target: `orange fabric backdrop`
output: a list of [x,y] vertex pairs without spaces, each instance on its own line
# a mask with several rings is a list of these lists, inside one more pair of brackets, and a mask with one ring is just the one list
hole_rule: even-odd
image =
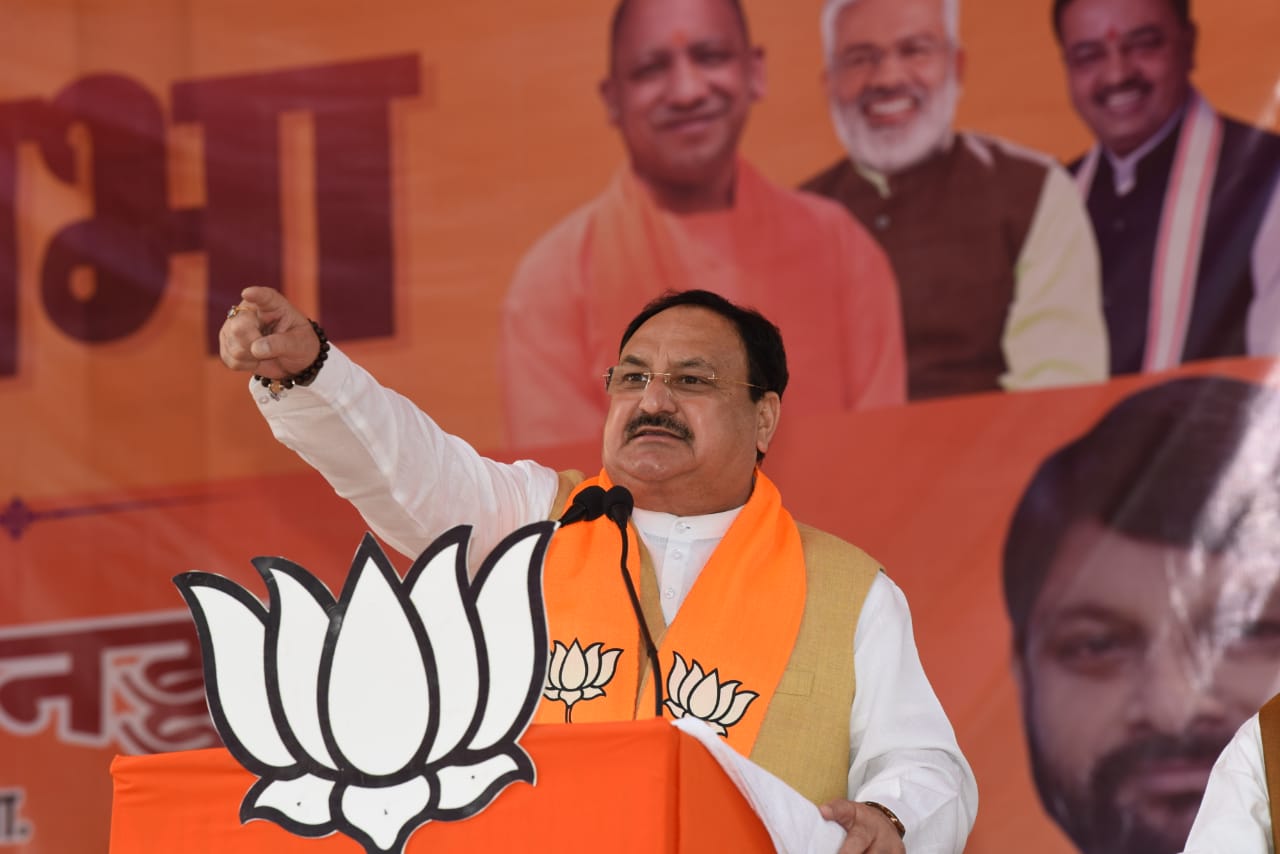
[[[336,585],[364,530],[358,516],[271,438],[246,397],[243,378],[229,374],[206,348],[205,330],[228,306],[206,298],[215,261],[176,224],[153,308],[129,333],[90,342],[66,329],[94,318],[53,311],[45,286],[61,230],[102,213],[92,166],[95,135],[82,123],[58,124],[39,110],[84,81],[117,81],[154,110],[162,206],[173,211],[210,209],[227,191],[208,171],[209,120],[180,117],[180,92],[234,77],[320,68],[341,81],[348,63],[407,62],[412,93],[372,99],[388,122],[385,146],[371,149],[389,169],[390,331],[344,345],[364,366],[423,405],[447,428],[502,456],[496,363],[497,307],[517,259],[548,226],[603,187],[622,155],[593,89],[603,67],[607,4],[560,0],[524,7],[366,0],[357,11],[337,2],[217,2],[21,0],[8,4],[0,41],[0,180],[1,230],[12,227],[9,281],[0,294],[17,308],[8,342],[15,366],[0,384],[0,847],[22,854],[102,851],[108,833],[111,756],[138,747],[199,743],[182,636],[181,600],[169,579],[188,568],[222,572],[257,590],[250,556],[284,554]],[[910,596],[924,662],[978,774],[983,803],[970,852],[1070,851],[1045,817],[1029,780],[999,588],[998,553],[1009,515],[1036,462],[1148,377],[1081,389],[949,400],[860,415],[788,420],[767,465],[796,517],[854,540],[883,561]],[[958,123],[1067,158],[1083,150],[1089,138],[1069,107],[1044,4],[1002,0],[965,5],[961,32],[970,57]],[[744,152],[768,177],[792,185],[835,159],[838,151],[819,88],[818,0],[787,3],[747,2],[754,35],[767,49],[771,90],[752,115]],[[1272,0],[1198,5],[1201,40],[1196,79],[1212,101],[1228,113],[1275,127],[1280,9]],[[317,200],[318,122],[304,103],[279,109],[278,204],[280,281],[304,309],[324,315],[319,283],[323,217]],[[159,692],[176,730],[163,739],[144,717],[151,702],[125,677],[149,666],[173,667],[188,680]],[[75,300],[91,307],[104,282],[82,263],[58,280]],[[595,470],[596,447],[577,446],[541,453],[549,464]],[[1196,368],[1265,377],[1269,364],[1242,362]],[[60,677],[72,666],[103,675],[71,691]]]

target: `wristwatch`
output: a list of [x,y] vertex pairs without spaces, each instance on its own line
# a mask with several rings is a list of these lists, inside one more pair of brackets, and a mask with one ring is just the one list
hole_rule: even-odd
[[872,801],[863,801],[862,803],[879,811],[889,820],[896,830],[901,838],[905,836],[906,828],[894,812],[887,807],[879,803]]

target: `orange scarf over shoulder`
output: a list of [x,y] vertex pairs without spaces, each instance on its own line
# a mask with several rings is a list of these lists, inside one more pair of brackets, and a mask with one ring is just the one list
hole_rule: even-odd
[[[805,607],[806,575],[800,535],[774,484],[758,470],[752,495],[709,560],[670,626],[650,625],[661,669],[665,717],[692,715],[708,721],[742,754],[749,755],[797,638]],[[648,659],[620,568],[621,538],[613,521],[603,519],[564,527],[552,539],[544,569],[544,590],[553,655],[546,689],[535,720],[541,723],[602,721],[652,717],[653,690]],[[633,526],[628,525],[628,571],[637,592],[642,586],[640,542]],[[612,486],[604,473],[579,485],[574,494],[593,484]]]

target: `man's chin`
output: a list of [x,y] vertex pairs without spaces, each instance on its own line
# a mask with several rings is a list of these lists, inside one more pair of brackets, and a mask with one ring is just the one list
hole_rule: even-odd
[[1186,833],[1177,833],[1168,828],[1156,828],[1144,825],[1132,827],[1112,838],[1095,840],[1085,844],[1079,843],[1082,854],[1180,854],[1183,850],[1186,839]]
[[636,453],[642,453],[651,449],[661,449],[682,448],[688,444],[686,440],[671,434],[658,432],[649,432],[639,434],[628,439],[625,445]]
[[679,146],[672,145],[660,153],[643,173],[647,179],[672,188],[694,190],[703,187],[723,174],[736,160],[736,149],[733,143],[717,137],[704,139],[697,143]]
[[1121,785],[1117,787],[1102,785],[1096,780],[1087,788],[1067,784],[1051,773],[1032,742],[1032,769],[1038,793],[1047,813],[1072,841],[1082,854],[1181,854],[1196,808],[1170,797],[1155,798],[1147,788]]
[[891,175],[911,168],[926,160],[941,148],[940,138],[945,138],[945,131],[940,135],[929,128],[922,127],[920,117],[905,125],[876,128],[864,123],[855,129],[851,128],[845,131],[843,138],[847,152],[854,162],[864,167],[885,175]]
[[830,102],[829,109],[835,130],[850,157],[855,163],[885,175],[891,175],[918,165],[943,149],[952,132],[959,91],[959,82],[953,74],[939,89],[930,95],[920,94],[915,98],[916,108],[908,112],[901,112],[893,122],[887,117],[877,126],[871,118],[863,114],[863,104]]
[[647,479],[664,476],[689,457],[689,447],[686,441],[671,437],[642,436],[628,440],[613,457],[613,463],[635,476]]
[[1185,801],[1136,808],[1132,813],[1134,826],[1138,829],[1139,841],[1146,844],[1126,849],[1132,851],[1177,854],[1182,850],[1199,806],[1199,798],[1193,804]]
[[1083,854],[1181,854],[1194,815],[1175,814],[1165,810],[1123,809],[1113,804],[1105,809],[1096,804],[1092,807],[1093,815],[1092,821],[1084,815],[1055,815],[1057,821]]
[[1139,126],[1134,128],[1109,124],[1104,127],[1100,125],[1094,133],[1104,147],[1115,155],[1121,157],[1127,156],[1142,146],[1156,132],[1146,125]]

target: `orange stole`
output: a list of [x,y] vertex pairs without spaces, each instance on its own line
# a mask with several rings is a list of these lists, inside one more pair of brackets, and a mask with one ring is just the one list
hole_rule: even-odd
[[[663,675],[663,695],[668,697],[667,679],[679,654],[691,669],[695,662],[721,685],[738,681],[742,690],[758,693],[738,722],[728,727],[727,741],[743,755],[749,755],[765,718],[766,711],[791,656],[805,610],[806,576],[800,535],[775,486],[758,470],[752,495],[702,571],[670,627],[651,626]],[[544,568],[544,589],[551,640],[569,647],[577,640],[582,650],[601,642],[604,650],[621,649],[612,679],[602,686],[604,695],[578,700],[571,709],[574,723],[653,717],[649,664],[619,566],[621,540],[615,525],[606,519],[564,527],[552,540]],[[628,569],[636,590],[640,590],[640,542],[633,526],[628,525]],[[541,723],[564,722],[566,703],[543,698],[534,721]],[[612,484],[604,473],[579,485],[575,492],[595,483],[607,489]],[[674,717],[669,706],[664,715]]]

